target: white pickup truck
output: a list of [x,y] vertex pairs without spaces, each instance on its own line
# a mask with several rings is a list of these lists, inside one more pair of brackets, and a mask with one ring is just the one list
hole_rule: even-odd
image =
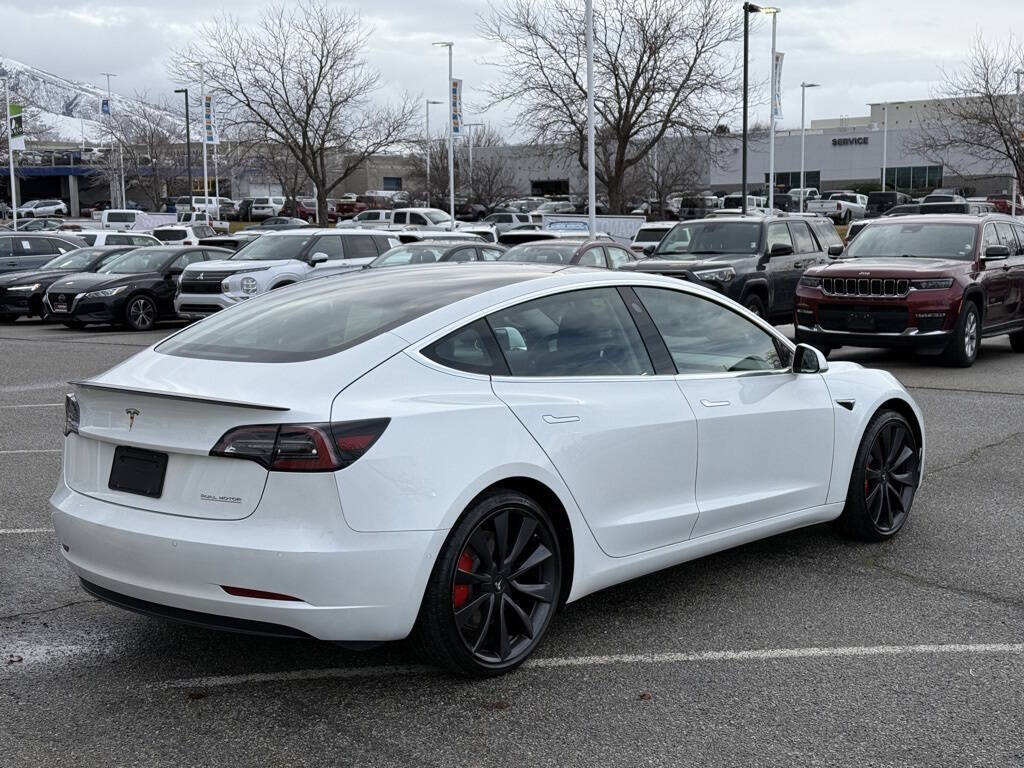
[[846,190],[840,191],[826,192],[820,199],[806,201],[805,210],[810,213],[815,213],[829,217],[837,224],[848,224],[854,220],[864,218],[867,204],[867,196]]

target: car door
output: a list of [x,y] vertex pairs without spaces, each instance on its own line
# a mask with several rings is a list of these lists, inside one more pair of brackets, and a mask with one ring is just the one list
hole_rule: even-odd
[[[794,257],[789,263],[790,267],[785,276],[786,285],[785,294],[790,302],[795,302],[796,289],[800,278],[807,269],[813,266],[828,263],[827,248],[819,243],[809,224],[805,221],[795,220],[788,223],[793,236],[794,252]],[[786,309],[792,309],[791,305]]]
[[824,504],[829,490],[833,453],[834,419],[832,398],[821,374],[794,374],[789,367],[789,348],[761,326],[719,301],[671,288],[634,287],[660,334],[678,371],[676,383],[696,417],[699,459],[696,477],[696,501],[700,513],[691,536],[703,536]]
[[1003,308],[1003,322],[1012,322],[1020,319],[1021,293],[1021,282],[1024,277],[1024,258],[1021,254],[1022,249],[1014,232],[1014,226],[1008,221],[995,222],[996,233],[1001,244],[1008,248],[1009,256],[1001,265],[1002,270],[1005,274],[1008,283],[1006,299]]
[[671,375],[658,375],[627,306],[616,288],[604,287],[556,293],[497,311],[487,318],[509,366],[510,375],[492,377],[493,389],[540,445],[567,485],[601,548],[610,555],[620,557],[686,540],[697,517],[694,486],[696,467],[696,421]]
[[158,314],[163,315],[176,315],[173,302],[178,289],[181,274],[188,265],[201,261],[205,261],[209,258],[203,249],[193,249],[182,253],[165,269],[163,279],[153,286],[152,291],[157,304]]
[[[792,312],[795,301],[795,292],[799,274],[794,264],[800,259],[795,251],[796,246],[787,221],[778,221],[767,224],[764,264],[769,286],[770,306],[766,309],[770,315]],[[771,256],[771,249],[777,245],[787,246],[793,251],[781,255]]]
[[[1012,319],[1012,310],[1010,306],[1011,292],[1011,282],[1008,258],[1003,260],[982,261],[981,282],[984,289],[986,305],[983,327],[998,326]],[[994,223],[987,223],[983,229],[980,256],[984,257],[987,247],[1006,245],[1000,238]]]
[[358,265],[354,263],[345,264],[347,256],[345,244],[341,235],[329,234],[318,237],[306,250],[306,256],[310,257],[315,254],[322,253],[327,254],[327,260],[313,265],[307,276],[311,278],[325,276],[355,269]]

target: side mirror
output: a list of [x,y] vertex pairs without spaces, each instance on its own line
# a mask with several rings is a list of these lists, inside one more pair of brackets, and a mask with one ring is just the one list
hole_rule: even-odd
[[1010,254],[1010,250],[1008,246],[1002,245],[989,245],[986,249],[982,258],[983,261],[1002,260],[1007,259]]
[[181,268],[171,268],[168,272],[167,279],[174,279],[181,276],[184,270]]
[[770,257],[777,257],[794,254],[794,250],[792,245],[781,243],[776,243],[771,248],[769,254]]
[[841,255],[844,251],[844,246],[840,245],[832,245],[827,248],[828,256],[833,257],[837,257]]
[[643,255],[648,256],[654,253],[657,244],[650,244],[643,247],[642,250]]
[[807,374],[822,373],[828,370],[828,363],[824,354],[814,347],[804,343],[800,343],[795,349],[792,362],[792,372],[799,374]]
[[309,262],[312,265],[323,263],[329,260],[328,254],[321,252],[316,252],[311,255]]

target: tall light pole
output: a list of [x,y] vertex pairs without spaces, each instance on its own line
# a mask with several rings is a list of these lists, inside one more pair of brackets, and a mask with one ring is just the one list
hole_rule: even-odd
[[805,113],[806,89],[821,86],[816,83],[801,82],[801,134],[800,157],[800,177],[799,212],[803,213],[804,209],[805,193]]
[[769,177],[768,208],[770,212],[774,207],[775,167],[775,130],[776,126],[775,109],[778,96],[777,90],[776,55],[776,41],[777,19],[781,9],[774,7],[762,7],[760,12],[771,15],[772,23],[771,68],[770,67],[771,80],[770,129],[769,160]]
[[749,28],[749,17],[751,13],[760,12],[760,7],[746,1],[743,6],[743,70],[742,103],[742,156],[741,163],[742,167],[741,178],[741,214],[745,215],[747,211],[748,167],[747,159],[748,139],[748,108]]
[[208,197],[209,189],[207,151],[207,135],[205,122],[206,106],[205,75],[205,66],[200,62],[201,99],[203,122],[203,131],[202,135],[203,151],[203,176],[204,180],[203,199],[203,210],[209,217],[209,201]]
[[[108,113],[108,124],[111,124],[111,139],[113,143],[114,136],[112,127],[113,113],[112,96],[111,91],[110,78],[118,75],[115,73],[104,72],[100,74],[106,77]],[[119,149],[120,183],[121,207],[125,207],[126,203],[125,184],[123,158],[123,148],[119,139],[118,141]]]
[[585,34],[587,54],[587,151],[588,199],[588,230],[590,238],[596,236],[596,181],[595,122],[595,102],[593,65],[594,59],[594,43],[593,0],[586,0],[585,9]]
[[[467,135],[468,153],[468,165],[470,185],[470,198],[475,200],[474,195],[473,157],[473,135],[474,131],[469,130]],[[473,123],[463,123],[463,127],[470,129],[481,127],[485,124],[481,122],[475,122]]]
[[[888,120],[888,108],[892,102],[883,102],[883,137],[882,160],[882,191],[886,191],[887,159],[887,142]],[[894,177],[894,191],[897,187],[895,175]],[[896,105],[904,103],[902,102],[894,102]]]
[[[1016,79],[1015,84],[1015,99],[1014,122],[1011,131],[1014,137],[1015,141],[1020,141],[1022,134],[1019,127],[1020,121],[1020,88],[1021,78],[1024,74],[1024,70],[1018,69],[1013,71]],[[1012,162],[1012,172],[1013,170],[1011,197],[1011,215],[1016,216],[1017,199],[1018,189],[1018,177],[1016,164]]]
[[429,125],[429,109],[431,105],[437,105],[445,103],[441,101],[425,99],[425,123],[426,145],[425,153],[426,171],[426,190],[425,194],[426,202],[426,207],[430,208],[430,184],[431,162],[430,152],[431,146],[431,137]]
[[190,125],[189,104],[189,92],[187,87],[180,89],[175,89],[174,93],[179,93],[184,94],[185,102],[186,151],[187,155],[188,191],[188,195],[191,196],[193,188],[193,180],[191,150]]
[[17,212],[17,198],[13,151],[12,129],[10,115],[10,102],[9,81],[4,77],[5,109],[6,130],[8,142],[9,176],[11,203],[11,216],[13,224],[13,229],[16,233],[18,229]]
[[448,76],[446,88],[448,108],[448,159],[450,220],[449,229],[454,231],[455,221],[454,165],[454,142],[452,104],[453,90],[453,51],[454,43],[450,41],[432,43],[438,47],[446,47],[448,51]]

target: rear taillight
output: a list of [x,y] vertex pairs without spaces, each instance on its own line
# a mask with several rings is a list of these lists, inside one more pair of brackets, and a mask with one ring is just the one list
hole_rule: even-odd
[[66,436],[71,433],[79,433],[80,409],[76,395],[72,393],[68,393],[65,397],[65,416],[64,435]]
[[211,450],[210,455],[255,461],[270,470],[290,472],[313,472],[334,471],[347,467],[364,455],[383,433],[390,419],[373,419],[329,424],[285,425],[257,425],[238,427],[226,432]]
[[841,203],[837,203],[836,206],[836,210],[842,210],[842,206]]

